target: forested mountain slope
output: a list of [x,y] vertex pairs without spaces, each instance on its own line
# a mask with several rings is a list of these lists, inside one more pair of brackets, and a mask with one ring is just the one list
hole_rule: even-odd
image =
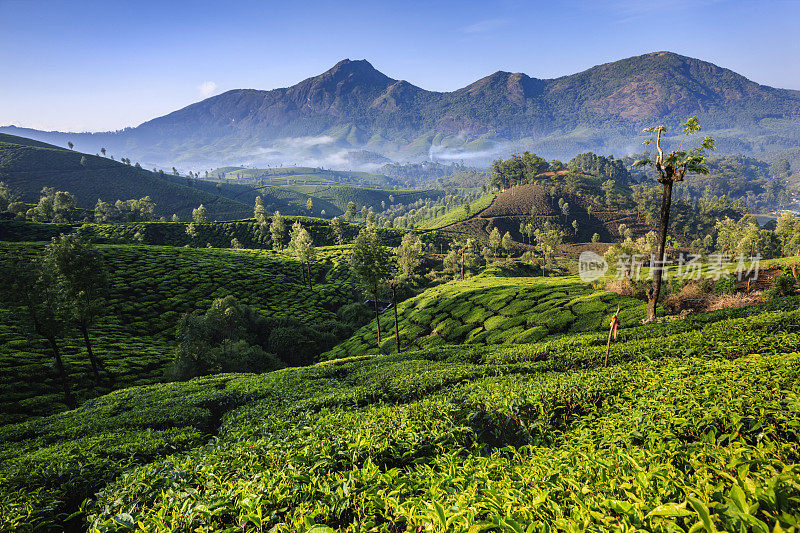
[[637,151],[642,126],[663,123],[673,128],[695,114],[725,152],[759,153],[790,149],[799,142],[800,92],[764,86],[714,64],[669,52],[655,52],[593,67],[583,72],[554,79],[535,79],[524,74],[499,71],[453,92],[432,92],[386,76],[365,60],[343,60],[327,71],[287,88],[268,90],[234,89],[123,131],[91,134],[69,134],[8,127],[1,130],[63,145],[70,139],[80,148],[96,152],[102,145],[121,155],[159,164],[208,165],[228,161],[235,165],[245,161],[303,162],[352,168],[366,161],[439,158],[484,161],[515,149],[531,149],[551,159],[589,150],[616,154]]

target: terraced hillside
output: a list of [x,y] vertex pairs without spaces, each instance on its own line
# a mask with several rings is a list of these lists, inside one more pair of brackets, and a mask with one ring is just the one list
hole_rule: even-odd
[[[182,313],[208,309],[213,299],[231,295],[267,316],[292,317],[309,324],[336,317],[336,309],[354,299],[341,249],[321,250],[320,261],[311,268],[317,282],[312,291],[302,280],[300,264],[288,256],[270,251],[219,249],[196,249],[153,246],[101,245],[100,249],[110,272],[108,311],[91,331],[95,351],[115,377],[115,388],[163,381],[165,367],[174,356],[174,330]],[[2,302],[0,311],[0,423],[49,414],[66,408],[52,364],[52,356],[45,342],[22,327],[21,321],[26,316],[10,302]],[[61,346],[70,377],[80,402],[110,391],[111,384],[95,385],[91,378],[82,337],[75,330],[64,339]],[[0,265],[14,257],[34,255],[44,243],[0,243]]]
[[[548,336],[599,330],[607,327],[611,316],[621,307],[619,318],[622,327],[637,323],[645,314],[646,305],[639,300],[623,297],[611,292],[594,290],[576,277],[499,277],[496,271],[490,271],[464,281],[455,281],[429,289],[417,296],[398,304],[398,324],[402,347],[415,349],[443,345],[523,344],[538,341]],[[377,352],[375,320],[359,330],[351,337],[326,354],[331,359]],[[396,350],[396,343],[393,313],[387,312],[381,316],[382,341],[381,352],[390,353]]]
[[586,531],[791,531],[800,521],[800,317],[797,297],[764,305],[694,316],[686,320],[625,328],[614,346],[609,366],[604,369],[605,334],[587,333],[520,346],[438,347],[397,355],[353,358],[259,375],[228,374],[179,383],[138,387],[104,396],[72,412],[0,428],[0,529],[20,531],[66,526],[75,529],[189,531]]
[[[552,195],[549,188],[534,184],[526,184],[512,187],[497,194],[493,202],[483,210],[466,219],[442,228],[450,233],[476,235],[486,241],[492,228],[497,227],[501,234],[508,231],[517,242],[522,243],[527,241],[519,231],[520,223],[532,221],[535,227],[541,228],[545,221],[561,225],[566,231],[565,241],[588,242],[596,232],[604,243],[619,238],[618,226],[623,223],[633,231],[635,238],[653,229],[638,221],[635,214],[614,209],[609,209],[604,205],[589,201],[585,197],[561,190]],[[564,216],[559,208],[558,201],[562,199],[569,204],[569,215]],[[571,224],[573,220],[577,221],[579,226],[577,234],[572,231]],[[591,206],[591,213],[587,210]]]
[[495,198],[494,194],[490,193],[484,195],[469,203],[469,212],[466,211],[463,206],[456,207],[448,211],[441,216],[425,220],[418,224],[416,228],[427,230],[444,228],[465,220],[479,213],[491,205]]

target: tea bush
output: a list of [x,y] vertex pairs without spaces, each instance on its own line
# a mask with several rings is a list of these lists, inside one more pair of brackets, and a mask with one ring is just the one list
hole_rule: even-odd
[[538,530],[757,531],[790,530],[800,521],[800,317],[795,297],[763,306],[698,316],[695,321],[630,326],[620,333],[609,368],[600,367],[604,348],[602,332],[586,332],[519,346],[446,346],[393,355],[354,357],[259,375],[231,374],[123,390],[92,400],[73,412],[2,427],[0,440],[0,528],[20,530],[89,524],[93,531],[159,530],[340,531],[531,531]]
[[[405,348],[447,344],[471,344],[528,343],[543,336],[596,330],[608,327],[612,315],[621,307],[620,322],[623,327],[636,323],[645,313],[644,302],[605,291],[596,291],[575,277],[548,278],[544,277],[503,277],[490,270],[477,277],[434,287],[398,305],[399,330],[402,344]],[[374,319],[350,338],[330,351],[326,356],[333,358],[370,353],[377,351]],[[391,311],[381,315],[381,329],[389,335],[394,332],[394,318]],[[393,337],[386,345],[386,349],[396,349]]]

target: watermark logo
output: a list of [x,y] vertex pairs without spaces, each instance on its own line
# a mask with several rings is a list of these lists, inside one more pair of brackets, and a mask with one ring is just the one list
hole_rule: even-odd
[[585,251],[580,254],[578,264],[578,271],[580,279],[584,282],[591,282],[602,278],[608,270],[609,266],[605,259],[597,253],[590,251]]
[[615,271],[619,280],[652,280],[655,272],[660,270],[662,274],[662,279],[681,279],[686,281],[706,279],[717,280],[730,275],[736,276],[740,281],[744,279],[757,280],[759,275],[761,255],[748,257],[743,254],[734,257],[720,253],[713,253],[707,256],[680,253],[675,259],[665,255],[662,261],[658,261],[655,255],[651,254],[649,259],[642,254],[620,254],[615,265]]

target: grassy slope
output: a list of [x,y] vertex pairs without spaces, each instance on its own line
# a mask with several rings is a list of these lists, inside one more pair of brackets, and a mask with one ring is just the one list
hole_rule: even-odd
[[248,530],[305,531],[315,523],[348,530],[476,530],[511,531],[559,529],[681,531],[701,529],[770,531],[778,522],[785,530],[800,519],[800,427],[800,316],[795,298],[756,308],[737,309],[625,330],[614,347],[609,368],[599,367],[605,350],[604,334],[587,333],[545,343],[500,348],[441,347],[399,355],[357,358],[259,375],[222,375],[183,383],[136,388],[111,394],[66,414],[0,429],[0,528],[18,529],[60,521],[96,490],[103,490],[84,507],[96,525],[122,531],[127,523],[149,530]]
[[[605,328],[619,304],[623,309],[620,315],[621,326],[633,324],[645,314],[645,304],[639,300],[623,297],[607,291],[596,291],[575,277],[501,277],[486,273],[464,281],[456,281],[432,288],[415,297],[398,304],[399,329],[402,346],[416,348],[447,344],[518,344],[536,341],[546,336],[595,330]],[[374,320],[328,353],[328,357],[335,358],[376,352],[376,330]],[[394,317],[390,311],[381,316],[382,340],[382,351],[389,352],[395,350]]]
[[[312,291],[300,282],[300,264],[287,256],[268,251],[176,248],[152,246],[100,245],[110,273],[108,312],[91,331],[95,351],[117,378],[117,387],[154,383],[162,380],[165,367],[174,355],[174,328],[182,313],[207,309],[213,299],[230,295],[270,316],[290,316],[309,323],[325,318],[333,318],[338,307],[352,299],[345,269],[336,268],[325,274],[325,258],[336,264],[342,259],[341,250],[328,254],[323,248],[321,260],[315,268],[318,283]],[[0,307],[0,421],[6,422],[47,414],[65,409],[52,366],[52,357],[44,342],[21,328],[18,311],[5,305]],[[66,364],[80,401],[108,392],[106,387],[94,387],[83,343],[76,331],[61,342]],[[0,260],[35,253],[42,244],[0,243]]]
[[282,167],[264,169],[230,168],[218,169],[223,172],[214,171],[213,175],[226,180],[263,180],[265,184],[278,186],[296,184],[321,184],[325,185],[344,184],[363,184],[374,187],[382,187],[390,185],[391,180],[384,175],[366,172],[354,171],[326,170],[310,167]]
[[[293,189],[311,196],[334,204],[339,210],[345,210],[349,202],[353,201],[359,209],[363,206],[372,207],[377,211],[381,211],[380,205],[383,201],[387,206],[393,203],[409,204],[421,199],[437,199],[445,195],[445,191],[432,189],[426,190],[404,190],[378,189],[341,185],[298,185],[289,187]],[[389,198],[394,197],[394,202]]]
[[437,229],[465,220],[485,209],[491,204],[495,197],[495,194],[486,194],[475,200],[470,203],[470,215],[467,215],[462,206],[457,207],[436,218],[426,220],[417,225],[417,228],[426,230]]
[[[119,199],[139,198],[149,195],[156,204],[156,212],[160,215],[169,216],[175,212],[183,218],[189,218],[192,210],[202,203],[207,207],[212,218],[225,219],[240,218],[252,213],[252,208],[248,205],[224,198],[211,191],[198,190],[180,183],[180,179],[161,175],[101,157],[68,150],[10,135],[0,134],[0,180],[21,193],[24,201],[35,202],[43,186],[71,192],[77,197],[79,207],[92,208],[99,198],[112,203]],[[85,158],[85,163],[81,164],[81,158]]]

